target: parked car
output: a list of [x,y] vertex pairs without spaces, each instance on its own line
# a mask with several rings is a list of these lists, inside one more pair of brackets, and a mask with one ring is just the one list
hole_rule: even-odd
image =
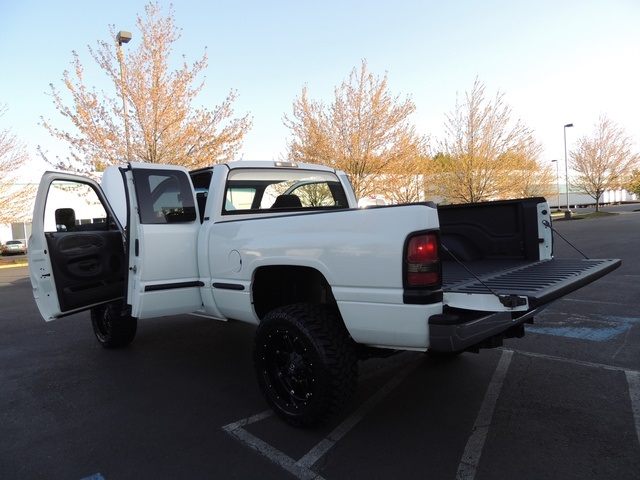
[[2,255],[6,255],[25,254],[27,253],[27,247],[22,241],[18,240],[8,240],[2,248]]

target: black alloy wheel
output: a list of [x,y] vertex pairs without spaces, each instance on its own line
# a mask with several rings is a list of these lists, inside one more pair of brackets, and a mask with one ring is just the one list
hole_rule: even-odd
[[276,414],[297,427],[310,427],[322,423],[346,405],[354,393],[357,380],[357,359],[353,343],[339,317],[324,306],[296,304],[274,310],[267,314],[257,329],[254,344],[254,362],[258,383],[267,401]]
[[117,348],[125,346],[131,343],[135,337],[137,330],[137,319],[129,315],[123,314],[122,310],[121,303],[108,303],[91,309],[91,317],[93,329],[97,339],[104,348]]

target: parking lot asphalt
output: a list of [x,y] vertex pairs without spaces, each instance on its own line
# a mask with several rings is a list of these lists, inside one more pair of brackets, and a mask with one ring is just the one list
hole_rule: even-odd
[[[622,258],[622,266],[606,277],[554,303],[538,317],[522,339],[507,340],[502,348],[464,354],[447,362],[414,352],[359,362],[360,376],[356,397],[347,411],[323,428],[303,430],[290,427],[270,414],[255,382],[250,358],[254,327],[237,322],[222,322],[187,314],[139,322],[139,332],[131,347],[108,351],[97,344],[86,312],[46,324],[36,311],[26,267],[0,269],[0,479],[90,479],[94,480],[202,478],[449,479],[637,479],[640,469],[640,255],[638,245],[640,214],[632,206],[606,207],[622,214],[608,217],[554,222],[555,229],[591,258]],[[563,241],[556,239],[556,257],[580,255]]]

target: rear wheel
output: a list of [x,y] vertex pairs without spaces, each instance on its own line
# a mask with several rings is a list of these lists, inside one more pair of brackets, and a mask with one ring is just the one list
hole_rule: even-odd
[[354,346],[338,316],[324,306],[301,304],[295,304],[274,310],[265,316],[257,329],[254,344],[254,365],[259,386],[267,401],[276,414],[293,425],[300,427],[309,427],[322,423],[346,405],[353,395],[357,381],[357,359]]
[[135,337],[137,330],[137,319],[128,315],[122,313],[122,308],[120,303],[110,303],[102,306],[91,308],[91,314],[92,326],[97,339],[104,348],[116,348],[125,346],[131,343]]

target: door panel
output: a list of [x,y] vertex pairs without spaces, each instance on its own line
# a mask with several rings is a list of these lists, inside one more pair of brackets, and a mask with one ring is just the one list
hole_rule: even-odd
[[123,297],[125,276],[125,260],[121,234],[116,231],[97,231],[93,232],[71,232],[49,233],[45,235],[50,255],[61,311],[64,312],[84,306],[108,301]]
[[127,270],[122,231],[98,185],[89,179],[64,173],[46,172],[42,178],[36,199],[29,255],[29,268],[36,301],[43,317],[49,320],[85,310],[99,304],[123,298]]

